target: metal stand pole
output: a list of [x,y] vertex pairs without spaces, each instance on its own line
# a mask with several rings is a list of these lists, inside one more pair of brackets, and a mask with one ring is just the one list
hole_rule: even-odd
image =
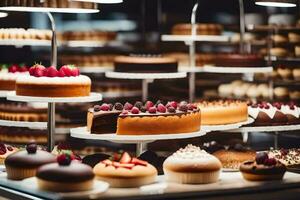
[[[195,72],[190,72],[189,75],[189,101],[192,102],[195,100],[195,85],[196,77]],[[195,57],[196,51],[196,45],[194,40],[191,40],[189,44],[189,60],[190,68],[195,68],[196,66],[196,55]],[[192,10],[191,21],[191,26],[192,26],[191,30],[191,34],[192,38],[196,37],[197,33],[196,24],[196,15],[198,7],[198,1],[194,6]]]
[[142,81],[142,99],[144,102],[148,100],[148,86],[149,82],[152,82],[150,80],[144,79]]
[[244,143],[247,143],[249,135],[249,133],[247,132],[242,132],[242,138]]
[[279,132],[275,132],[274,139],[274,148],[277,149],[278,149],[279,146],[278,143]]
[[47,148],[50,153],[53,149],[55,144],[54,138],[55,130],[55,103],[48,103],[48,122],[47,126],[48,130],[48,141]]
[[138,157],[139,156],[146,151],[147,151],[147,143],[137,143],[136,148],[136,156]]
[[239,0],[240,17],[240,53],[243,54],[245,53],[244,39],[245,31],[245,19],[244,4],[243,0]]
[[51,47],[51,65],[55,67],[57,66],[57,46],[56,31],[56,27],[54,19],[51,13],[48,12],[47,14],[49,19],[51,23],[52,34]]

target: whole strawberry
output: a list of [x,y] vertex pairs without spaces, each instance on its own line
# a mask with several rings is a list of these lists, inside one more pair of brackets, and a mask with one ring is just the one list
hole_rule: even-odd
[[57,67],[51,66],[48,68],[47,69],[47,77],[58,77],[58,73],[59,73],[57,69],[55,68]]

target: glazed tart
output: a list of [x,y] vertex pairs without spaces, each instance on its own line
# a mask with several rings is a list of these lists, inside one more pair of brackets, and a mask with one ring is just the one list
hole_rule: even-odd
[[246,102],[230,100],[225,101],[221,100],[219,101],[204,101],[197,103],[198,108],[200,108],[201,112],[201,125],[221,125],[230,124],[247,121],[248,117],[248,113],[247,104]]
[[40,65],[35,65],[29,69],[30,76],[22,78],[18,78],[16,82],[16,94],[22,96],[50,97],[74,97],[89,96],[91,88],[91,81],[89,77],[80,74],[79,69],[75,67],[71,66],[62,66],[59,71],[54,67],[45,68],[44,66]]
[[0,67],[0,90],[11,91],[11,90],[15,90],[16,83],[16,79],[19,77],[23,77],[29,75],[28,72],[28,70],[26,66],[13,65],[7,68],[7,67],[3,65],[3,66]]
[[159,134],[170,134],[196,132],[200,130],[201,118],[200,109],[193,104],[189,104],[185,102],[177,103],[173,101],[166,104],[158,103],[155,105],[151,101],[147,101],[145,105],[141,102],[137,102],[133,105],[127,102],[124,106],[118,102],[114,105],[108,104],[96,105],[93,109],[89,109],[87,120],[88,122],[87,126],[89,131],[96,134],[109,133],[116,133],[120,135],[136,135]]

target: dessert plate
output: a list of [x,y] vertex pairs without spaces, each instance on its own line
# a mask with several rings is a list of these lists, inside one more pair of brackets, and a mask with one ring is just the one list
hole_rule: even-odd
[[134,73],[116,72],[108,72],[104,75],[108,78],[125,79],[147,79],[151,80],[156,79],[170,79],[179,78],[183,78],[187,77],[187,73],[185,72],[164,73]]
[[245,74],[262,73],[270,73],[273,71],[273,67],[231,67],[213,66],[207,66],[209,65],[205,66],[204,65],[203,70],[204,72],[213,73],[234,73],[232,74],[240,73]]
[[40,97],[26,96],[22,96],[16,95],[16,93],[14,90],[13,92],[9,92],[7,95],[7,99],[12,101],[29,102],[41,102],[56,103],[72,103],[93,102],[102,100],[102,95],[99,93],[90,93],[90,96],[80,97]]
[[2,120],[0,120],[0,126],[17,127],[25,127],[33,129],[46,129],[47,127],[47,122],[35,122],[19,121]]
[[[93,189],[89,191],[72,192],[68,192],[62,193],[63,192],[58,193],[54,193],[62,199],[76,199],[74,198],[80,199],[84,199],[89,197],[90,196],[96,196],[108,190],[109,186],[109,184],[105,182],[101,181],[95,180]],[[41,191],[38,188],[37,181],[36,177],[32,177],[21,181],[21,185],[24,187],[26,187],[29,189]],[[48,193],[52,193],[54,192],[50,192]]]
[[291,125],[273,126],[268,126],[250,127],[243,127],[232,130],[229,132],[280,132],[291,131],[300,130],[300,124],[298,125]]
[[162,35],[161,40],[164,41],[168,41],[173,42],[171,41],[184,42],[200,41],[205,42],[225,42],[229,41],[229,37],[225,35],[198,35],[194,36],[190,35]]
[[81,127],[77,128],[71,129],[71,136],[75,138],[94,140],[104,140],[113,142],[118,143],[136,144],[139,143],[149,143],[158,140],[179,139],[192,138],[197,137],[204,136],[208,131],[201,130],[201,131],[189,133],[167,134],[147,135],[118,135],[114,133],[110,134],[93,134],[87,131],[87,127]]
[[211,125],[204,126],[203,124],[202,128],[203,130],[208,131],[230,131],[230,133],[232,129],[236,129],[244,125],[250,124],[254,122],[254,119],[253,119],[249,117],[248,116],[248,120],[244,122],[235,123],[235,124],[219,125],[213,125],[209,126]]
[[7,97],[7,93],[8,93],[13,91],[0,90],[0,97],[5,98]]

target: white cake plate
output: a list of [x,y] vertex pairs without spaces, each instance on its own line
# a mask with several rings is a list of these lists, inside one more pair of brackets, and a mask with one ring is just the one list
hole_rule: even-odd
[[11,92],[13,91],[0,90],[0,98],[6,98],[7,97],[7,93]]
[[233,74],[238,73],[246,74],[261,73],[270,73],[273,71],[273,67],[231,67],[213,66],[208,66],[208,65],[203,67],[203,71],[209,73],[229,73]]
[[135,97],[140,96],[142,95],[142,91],[141,90],[138,90],[134,91],[122,91],[108,92],[104,92],[100,93],[103,95],[103,98],[110,98],[125,97]]
[[248,127],[242,127],[235,129],[229,131],[231,132],[278,132],[293,131],[300,130],[300,124],[298,125],[290,125],[272,126],[266,126]]
[[105,41],[91,40],[69,40],[71,41],[66,41],[61,43],[61,46],[72,47],[103,47],[109,43],[109,41]]
[[98,93],[91,93],[90,96],[82,97],[40,97],[26,96],[22,96],[16,95],[15,91],[11,92],[10,91],[7,95],[7,99],[12,101],[29,102],[36,102],[59,103],[74,103],[93,102],[102,100],[102,94]]
[[21,46],[19,47],[26,46],[51,46],[51,40],[41,40],[25,39],[1,39],[0,42],[0,46]]
[[[91,196],[96,196],[101,194],[108,190],[109,186],[109,184],[105,182],[97,180],[95,180],[93,189],[89,191],[70,192],[60,193],[55,193],[62,199],[66,198],[71,199],[76,199],[80,198],[81,199],[85,199]],[[25,187],[32,190],[39,190],[36,177],[32,177],[23,180],[20,182],[22,187]]]
[[187,75],[187,73],[185,72],[164,73],[134,73],[116,72],[108,72],[104,75],[109,78],[124,79],[141,79],[139,80],[146,79],[150,80],[159,79],[170,79],[181,78],[185,78]]
[[34,122],[18,121],[2,120],[0,120],[0,126],[15,127],[25,127],[33,129],[46,129],[47,127],[47,122]]
[[228,131],[232,132],[230,130],[239,128],[240,127],[244,125],[250,124],[254,122],[254,119],[253,119],[249,117],[247,121],[243,122],[236,123],[232,124],[220,125],[203,125],[202,128],[203,130],[208,131]]
[[228,42],[230,39],[230,37],[222,35],[198,35],[194,36],[190,35],[162,35],[161,38],[162,41],[175,42],[183,42],[188,43],[197,41],[200,42]]
[[91,66],[85,66],[83,67],[78,67],[80,70],[80,72],[85,73],[104,73],[109,72],[114,70],[114,68],[113,67],[101,66],[89,67]]
[[91,134],[91,133],[87,131],[87,127],[78,127],[80,128],[75,128],[70,130],[71,134],[72,137],[76,138],[92,140],[103,140],[110,141],[115,143],[132,144],[145,143],[149,143],[153,142],[157,140],[182,139],[198,137],[204,136],[208,131],[201,131],[189,133],[168,134],[146,135],[118,135],[114,133],[110,134]]
[[201,66],[192,67],[190,66],[182,66],[178,68],[178,71],[182,72],[193,73],[199,73],[204,72],[203,67]]

